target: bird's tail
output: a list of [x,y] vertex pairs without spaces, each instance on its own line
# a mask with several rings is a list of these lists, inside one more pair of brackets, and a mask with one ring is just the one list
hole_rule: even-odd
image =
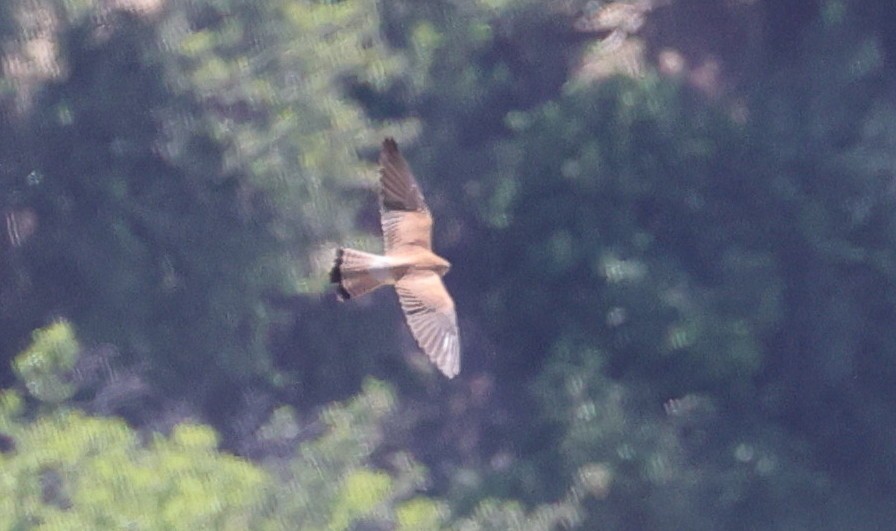
[[386,257],[347,248],[339,248],[336,252],[336,257],[334,265],[330,273],[330,282],[337,285],[337,293],[340,300],[344,300],[359,297],[389,283],[392,279],[390,268]]

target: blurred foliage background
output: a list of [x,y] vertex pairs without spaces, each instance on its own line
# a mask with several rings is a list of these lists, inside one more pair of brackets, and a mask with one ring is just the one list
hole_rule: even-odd
[[[884,529],[896,516],[896,186],[896,14],[890,1],[536,0],[0,0],[0,360],[0,527],[60,529],[532,529]],[[463,340],[463,373],[453,381],[443,380],[416,349],[389,290],[350,304],[338,304],[325,282],[336,244],[380,251],[374,157],[384,135],[398,138],[434,210],[436,249],[455,264],[446,281],[456,299]]]

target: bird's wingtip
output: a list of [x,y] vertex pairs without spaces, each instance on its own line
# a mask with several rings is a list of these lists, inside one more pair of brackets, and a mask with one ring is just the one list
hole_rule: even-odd
[[394,152],[398,152],[398,147],[397,143],[393,137],[389,136],[384,139],[382,143],[382,147],[384,151]]
[[460,372],[460,367],[458,362],[453,364],[444,364],[438,367],[443,374],[449,379],[454,379]]

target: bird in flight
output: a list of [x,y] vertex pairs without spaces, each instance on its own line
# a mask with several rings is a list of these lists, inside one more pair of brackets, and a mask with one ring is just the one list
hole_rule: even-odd
[[379,255],[346,248],[337,248],[335,264],[330,272],[330,281],[336,285],[339,301],[359,297],[385,285],[394,285],[408,325],[418,345],[443,374],[452,379],[460,371],[460,342],[454,303],[441,279],[451,267],[450,263],[432,251],[432,217],[418,184],[393,138],[385,138],[379,157],[380,173],[380,210],[385,252]]

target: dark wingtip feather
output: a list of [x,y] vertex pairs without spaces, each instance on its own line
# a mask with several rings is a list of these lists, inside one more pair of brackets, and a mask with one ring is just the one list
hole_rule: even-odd
[[414,211],[426,210],[426,205],[409,165],[400,152],[397,143],[393,137],[385,137],[379,159],[381,205],[385,210]]
[[398,152],[398,147],[397,143],[393,137],[387,137],[383,140],[382,147],[383,150],[389,152]]

